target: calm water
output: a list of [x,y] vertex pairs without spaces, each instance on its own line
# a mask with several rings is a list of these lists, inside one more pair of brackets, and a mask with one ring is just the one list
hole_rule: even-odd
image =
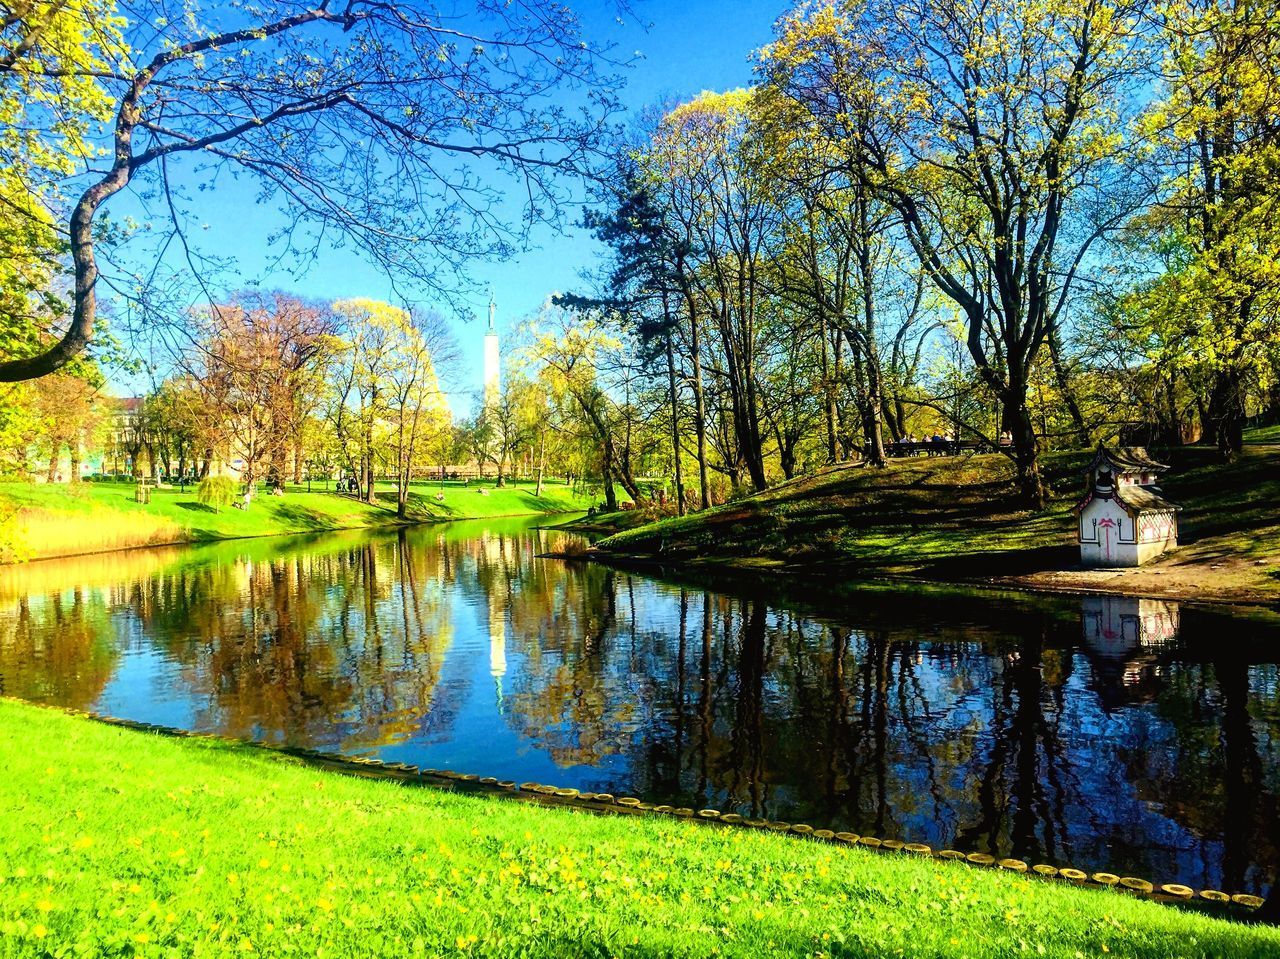
[[1019,857],[1237,890],[1266,890],[1280,861],[1280,629],[1275,620],[1131,599],[1052,599],[1006,594],[884,589],[859,590],[837,604],[755,583],[681,585],[584,564],[536,558],[567,538],[521,522],[420,528],[400,535],[339,534],[302,541],[247,541],[194,550],[156,550],[0,570],[0,693],[176,726],[309,745],[435,767],[612,792]]

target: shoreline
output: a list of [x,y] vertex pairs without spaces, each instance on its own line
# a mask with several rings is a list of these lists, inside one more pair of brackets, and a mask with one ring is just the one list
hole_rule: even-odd
[[[1039,944],[1045,956],[1111,953],[1145,959],[1267,955],[1280,947],[1280,933],[1253,910],[1258,898],[1116,875],[964,853],[766,821],[738,824],[731,814],[643,807],[634,797],[560,795],[564,790],[312,752],[124,721],[105,721],[0,697],[0,721],[12,735],[0,751],[0,799],[9,811],[0,828],[10,841],[0,921],[15,938],[16,956],[42,956],[76,946],[87,954],[116,952],[119,942],[217,955],[276,954],[285,950],[338,955],[647,955],[696,956],[928,955],[946,959],[1000,953],[1011,937]],[[216,827],[237,814],[237,831]]]
[[1086,889],[1101,890],[1115,886],[1138,899],[1188,906],[1225,918],[1244,918],[1261,906],[1263,897],[1247,892],[1200,891],[1188,897],[1168,890],[1194,888],[1178,882],[1159,883],[1138,878],[1117,883],[1093,878],[1115,874],[1095,868],[1086,879],[1072,879],[1072,866],[1028,868],[1018,860],[998,860],[982,854],[965,854],[902,840],[816,829],[806,824],[753,820],[712,809],[695,810],[651,803],[632,796],[589,792],[534,782],[522,783],[448,769],[423,769],[418,766],[265,741],[230,737],[2,696],[1,700],[122,729],[175,739],[210,740],[233,747],[283,755],[322,772],[362,779],[388,780],[405,786],[458,792],[479,797],[520,802],[542,810],[569,810],[596,816],[669,818],[701,827],[775,832],[791,840],[861,848],[878,855],[904,853],[922,859],[1028,875],[1042,881],[1056,880]]
[[976,589],[991,591],[1011,591],[1052,596],[1121,596],[1131,598],[1169,601],[1187,605],[1240,608],[1280,614],[1280,600],[1267,596],[1193,595],[1181,592],[1157,592],[1119,586],[1040,582],[1034,576],[940,577],[885,570],[875,571],[864,568],[835,570],[825,569],[816,564],[803,566],[775,560],[756,561],[746,557],[666,561],[648,555],[600,550],[590,547],[582,555],[546,555],[564,560],[589,561],[613,568],[676,578],[694,576],[703,573],[721,577],[774,576],[793,582],[805,579],[812,583],[835,586],[883,584],[894,586],[920,585],[939,588]]
[[1114,595],[1280,609],[1280,450],[1251,448],[1235,463],[1222,465],[1200,450],[1180,450],[1163,490],[1179,506],[1179,545],[1139,567],[1093,569],[1082,566],[1073,508],[1083,453],[1046,455],[1044,466],[1051,497],[1044,510],[1030,511],[1015,502],[1009,465],[992,456],[892,461],[881,471],[843,465],[683,517],[615,513],[589,519],[580,530],[595,539],[589,557],[607,562],[645,564],[677,570],[766,571],[770,574],[827,580],[880,579],[1028,590],[1033,592]]

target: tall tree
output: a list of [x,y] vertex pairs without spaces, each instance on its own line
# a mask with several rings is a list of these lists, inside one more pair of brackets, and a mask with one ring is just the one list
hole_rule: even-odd
[[416,315],[404,314],[396,331],[397,347],[385,372],[388,388],[387,414],[391,431],[397,496],[397,516],[406,518],[409,489],[424,449],[435,449],[451,430],[451,414],[437,377],[436,357],[431,344],[447,341],[447,332],[435,314],[420,313]]
[[77,363],[70,370],[41,379],[35,385],[35,402],[42,426],[43,444],[48,453],[47,481],[52,482],[57,479],[63,450],[67,452],[69,460],[68,482],[75,484],[80,481],[81,465],[85,451],[93,447],[98,428],[105,419],[104,405],[99,395],[103,382],[102,376],[91,364]]
[[330,349],[334,325],[328,310],[280,293],[242,293],[226,304],[211,309],[203,320],[205,335],[189,371],[201,389],[222,433],[218,444],[243,463],[242,475],[250,485],[260,478],[264,463],[274,467],[277,480],[283,480],[285,459],[299,407],[306,401],[304,391],[313,378],[313,372]]
[[67,310],[56,281],[63,271],[66,242],[57,222],[65,208],[64,179],[76,172],[77,164],[93,154],[93,140],[99,124],[110,116],[114,104],[105,77],[127,53],[113,0],[11,0],[0,4],[0,174],[0,359],[40,352],[56,341],[55,328]]
[[705,93],[664,116],[648,156],[650,167],[658,176],[681,181],[670,195],[686,205],[679,218],[690,225],[691,246],[698,250],[698,300],[717,336],[723,376],[732,412],[733,437],[754,489],[763,490],[767,485],[764,457],[764,429],[759,392],[758,364],[760,351],[762,285],[767,239],[775,225],[776,210],[754,170],[761,142],[751,129],[754,121],[751,93],[745,89],[721,94]]
[[891,209],[876,197],[857,167],[850,167],[843,153],[831,151],[831,143],[806,134],[805,109],[767,83],[757,94],[760,127],[768,145],[760,171],[782,211],[781,235],[771,248],[773,269],[770,282],[778,295],[802,312],[813,328],[820,348],[821,384],[825,407],[828,462],[837,461],[839,421],[837,398],[841,351],[846,345],[852,350],[856,380],[861,384],[859,408],[866,460],[873,465],[884,466],[885,454],[882,429],[885,377],[880,357],[880,312],[891,291],[885,274],[896,267],[897,246]]
[[[559,296],[556,302],[582,310],[610,310],[625,318],[631,325],[650,364],[660,357],[666,374],[672,457],[678,514],[685,515],[686,505],[682,460],[681,404],[683,369],[677,367],[677,344],[683,325],[680,306],[689,307],[685,297],[687,279],[682,272],[692,257],[688,241],[678,223],[672,222],[656,196],[657,184],[643,175],[631,156],[619,165],[606,210],[589,212],[584,220],[599,240],[611,247],[613,258],[605,283],[606,297]],[[705,428],[700,402],[694,412],[700,484],[704,508],[708,505]]]
[[[518,175],[529,201],[523,223],[554,218],[563,194],[556,176],[591,167],[611,110],[610,82],[597,73],[604,52],[584,40],[573,11],[554,3],[486,4],[460,20],[432,4],[399,0],[318,0],[312,6],[286,0],[220,5],[205,0],[154,0],[128,8],[128,22],[84,16],[98,0],[75,0],[70,11],[65,3],[30,3],[9,12],[0,35],[0,72],[11,88],[45,67],[37,18],[56,12],[59,25],[79,15],[87,43],[117,27],[123,40],[97,56],[70,59],[47,56],[66,76],[94,86],[114,102],[104,170],[91,148],[67,188],[79,191],[66,220],[74,282],[70,319],[58,342],[0,361],[0,382],[31,378],[56,370],[85,349],[94,335],[99,267],[95,251],[98,212],[115,194],[148,175],[172,202],[170,172],[184,158],[200,157],[204,177],[225,166],[255,177],[266,193],[283,197],[296,224],[288,236],[308,252],[321,235],[342,234],[385,269],[426,288],[451,289],[459,267],[474,257],[506,251],[514,231],[491,184],[475,174],[474,160]],[[68,99],[69,123],[93,124],[106,102],[96,93],[84,102]],[[547,94],[564,87],[586,88],[581,111],[567,110]],[[172,228],[189,247],[181,219],[175,215]],[[4,116],[6,138],[23,127]]]
[[617,507],[615,483],[619,483],[638,505],[645,499],[635,478],[628,426],[628,412],[611,393],[607,376],[611,355],[623,346],[600,314],[581,314],[548,303],[539,316],[536,336],[530,348],[530,357],[545,368],[547,381],[554,391],[571,399],[587,428],[596,441],[607,506],[611,511]]
[[761,62],[769,81],[806,110],[812,135],[825,138],[897,213],[924,272],[966,318],[966,344],[979,373],[1000,399],[1022,499],[1032,508],[1043,505],[1045,492],[1039,466],[1039,443],[1027,403],[1031,369],[1047,339],[1057,329],[1079,270],[1096,242],[1131,212],[1123,180],[1124,122],[1141,64],[1140,1],[997,0],[977,5],[955,0],[908,0],[898,4],[855,1],[802,7],[780,22],[777,41],[765,50]]
[[376,468],[386,458],[388,424],[392,419],[392,402],[399,402],[398,387],[403,384],[401,365],[410,327],[410,316],[407,311],[384,302],[363,298],[337,301],[333,308],[342,321],[341,343],[329,368],[331,381],[330,418],[339,441],[345,452],[346,467],[359,478],[361,495],[370,505],[376,502]]
[[1176,342],[1210,373],[1205,426],[1224,459],[1240,453],[1250,385],[1265,393],[1280,377],[1274,362],[1280,338],[1280,236],[1280,83],[1280,13],[1274,5],[1240,0],[1193,0],[1162,4],[1157,11],[1166,53],[1161,69],[1166,91],[1146,117],[1164,165],[1166,193],[1142,224],[1178,251],[1167,271],[1141,293],[1154,337]]

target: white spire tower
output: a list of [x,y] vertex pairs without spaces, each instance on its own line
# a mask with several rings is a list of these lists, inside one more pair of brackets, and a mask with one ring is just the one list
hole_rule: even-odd
[[495,683],[496,706],[500,714],[503,710],[503,678],[507,670],[507,663],[505,650],[506,628],[505,609],[496,594],[497,587],[494,587],[489,596],[488,628],[490,641],[490,671]]
[[496,306],[491,289],[490,294],[488,328],[484,341],[483,379],[484,401],[486,406],[496,401],[500,386],[500,357],[498,336],[494,326]]

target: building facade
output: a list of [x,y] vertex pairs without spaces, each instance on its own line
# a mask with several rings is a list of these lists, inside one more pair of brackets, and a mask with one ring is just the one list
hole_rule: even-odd
[[1100,445],[1086,472],[1088,478],[1086,494],[1076,508],[1082,564],[1089,567],[1132,567],[1141,565],[1177,545],[1177,506],[1164,499],[1154,482],[1167,467],[1154,461],[1139,447],[1108,449]]

